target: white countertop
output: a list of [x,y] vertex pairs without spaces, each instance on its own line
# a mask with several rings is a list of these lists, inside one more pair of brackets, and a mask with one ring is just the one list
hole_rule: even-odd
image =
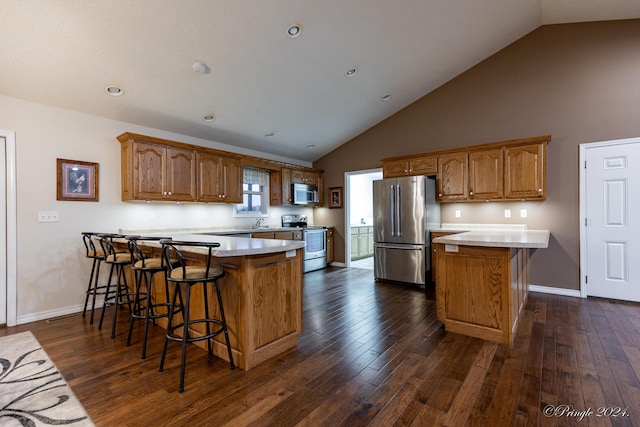
[[[170,237],[177,241],[206,242],[216,242],[220,243],[220,247],[214,248],[211,254],[216,257],[224,257],[254,255],[293,251],[305,247],[305,242],[303,241],[268,239],[235,237],[217,235],[197,234],[173,232],[160,233],[164,237]],[[188,247],[189,252],[206,254],[208,249],[204,248]],[[141,245],[160,247],[161,245],[155,241],[140,241]],[[147,237],[154,233],[146,233]]]
[[432,242],[440,244],[446,244],[468,246],[499,247],[518,248],[547,248],[550,235],[550,230],[473,230],[436,238]]

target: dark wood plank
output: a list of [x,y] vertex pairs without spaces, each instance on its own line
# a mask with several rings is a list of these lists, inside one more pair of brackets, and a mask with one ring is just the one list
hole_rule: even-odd
[[[295,349],[268,360],[249,371],[229,370],[229,364],[195,346],[189,347],[185,393],[178,393],[179,345],[170,345],[165,372],[157,372],[164,329],[151,326],[147,360],[139,359],[142,328],[136,325],[132,346],[126,347],[127,311],[119,315],[118,336],[111,340],[109,323],[102,331],[78,315],[0,329],[0,336],[31,330],[57,365],[97,425],[282,426],[423,426],[442,425],[457,426],[516,425],[549,426],[587,425],[592,426],[640,426],[640,304],[593,298],[583,299],[535,293],[529,294],[512,347],[445,332],[435,316],[435,302],[420,288],[375,282],[370,270],[331,268],[304,275],[304,330]],[[626,407],[628,416],[588,416],[579,421],[575,415],[545,413],[545,406],[553,409],[566,404],[577,410]]]

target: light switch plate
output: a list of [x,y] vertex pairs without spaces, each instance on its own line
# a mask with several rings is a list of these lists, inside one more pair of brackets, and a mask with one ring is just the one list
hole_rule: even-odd
[[459,210],[455,210],[455,216],[456,218],[460,218],[461,216],[461,211]]
[[59,222],[59,215],[58,211],[39,211],[38,214],[38,222]]
[[511,216],[511,210],[509,209],[505,209],[504,212],[504,217],[506,218],[510,218]]

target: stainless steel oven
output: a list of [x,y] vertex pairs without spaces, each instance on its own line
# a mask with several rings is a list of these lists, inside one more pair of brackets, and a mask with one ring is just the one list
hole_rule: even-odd
[[305,241],[305,246],[303,250],[303,269],[304,273],[320,269],[326,268],[326,261],[327,249],[326,245],[327,231],[326,227],[320,226],[307,226],[307,219],[305,215],[288,214],[282,216],[282,227],[296,227],[302,229],[303,240]]

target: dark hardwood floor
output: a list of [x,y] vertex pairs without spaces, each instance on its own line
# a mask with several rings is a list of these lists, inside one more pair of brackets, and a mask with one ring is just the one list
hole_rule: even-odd
[[[170,345],[166,371],[158,373],[163,329],[153,327],[146,360],[140,360],[141,325],[137,325],[132,346],[125,347],[128,316],[120,316],[117,338],[110,339],[110,323],[100,332],[79,315],[0,329],[0,336],[30,329],[56,364],[98,426],[394,426],[462,426],[557,425],[640,426],[640,305],[593,298],[584,299],[531,293],[513,347],[445,332],[435,317],[435,303],[420,289],[374,282],[371,270],[333,268],[304,275],[304,330],[297,347],[248,371],[230,370],[227,363],[194,346],[189,348],[185,392],[178,393],[179,345]],[[578,412],[592,410],[581,419]]]

